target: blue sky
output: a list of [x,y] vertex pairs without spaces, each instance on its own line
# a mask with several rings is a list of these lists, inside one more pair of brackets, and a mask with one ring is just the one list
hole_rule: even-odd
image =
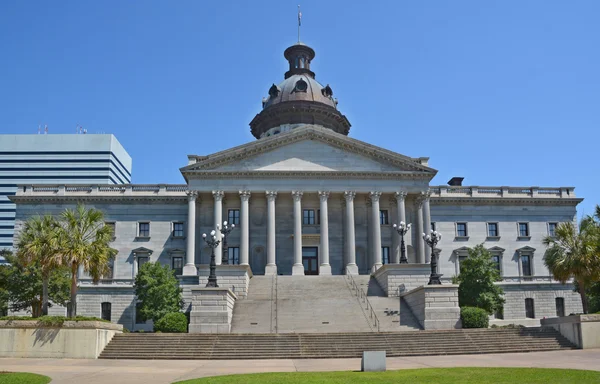
[[[430,165],[440,171],[432,184],[444,184],[453,176],[464,176],[466,185],[575,186],[577,195],[587,199],[578,209],[588,214],[600,200],[600,167],[597,154],[600,122],[600,0],[454,1],[302,1],[302,40],[318,52],[312,66],[320,82],[332,85],[340,109],[352,123],[350,136],[410,156],[430,156]],[[296,41],[297,1],[104,1],[0,1],[0,133],[36,133],[39,124],[48,124],[50,133],[74,133],[78,123],[91,132],[114,133],[133,158],[134,183],[184,182],[177,168],[186,164],[186,154],[208,154],[253,140],[248,124],[258,111],[271,83],[282,81],[286,66],[282,51]]]

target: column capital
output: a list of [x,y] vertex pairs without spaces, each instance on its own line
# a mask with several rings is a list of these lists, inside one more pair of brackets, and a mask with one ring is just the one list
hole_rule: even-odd
[[213,197],[215,201],[222,201],[224,197],[224,191],[218,190],[213,190],[212,193]]
[[275,201],[275,200],[277,196],[277,191],[266,191],[265,193],[268,201]]
[[399,191],[394,193],[395,197],[398,202],[403,201],[405,200],[408,194],[406,191]]
[[291,193],[294,201],[298,202],[299,200],[300,202],[303,196],[303,191],[292,191]]
[[356,192],[354,191],[345,191],[344,193],[344,197],[346,201],[353,201],[356,196]]
[[369,194],[369,196],[372,202],[378,202],[382,194],[382,192],[378,191],[371,191]]
[[431,195],[431,191],[428,189],[424,191],[419,192],[421,197],[424,201],[429,200],[429,199]]
[[251,193],[249,190],[241,190],[239,191],[240,199],[243,201],[247,201],[250,199]]
[[318,194],[321,201],[326,201],[328,198],[330,194],[330,192],[328,191],[318,191]]
[[188,197],[188,201],[195,201],[197,198],[199,194],[198,191],[192,190],[188,190],[185,192]]

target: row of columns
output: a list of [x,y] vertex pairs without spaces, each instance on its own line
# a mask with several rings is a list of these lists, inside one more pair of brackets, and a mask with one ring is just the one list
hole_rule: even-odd
[[[344,191],[344,197],[346,204],[346,224],[345,228],[347,264],[347,272],[351,274],[358,274],[358,267],[356,263],[355,239],[354,202],[356,191]],[[266,275],[277,274],[276,255],[276,242],[275,203],[277,196],[277,191],[266,191],[267,205],[267,262],[265,270]],[[329,260],[328,200],[330,191],[318,191],[320,203],[320,258],[319,275],[331,275],[331,268]],[[292,270],[292,275],[303,275],[305,270],[302,261],[302,224],[303,216],[301,203],[303,195],[303,191],[292,191],[293,202],[294,238],[294,262]],[[382,266],[380,207],[379,202],[382,192],[373,191],[368,194],[371,202],[371,229],[373,264],[372,271],[376,270]],[[195,231],[197,191],[188,191],[188,232],[186,250],[186,263],[183,271],[183,275],[196,275],[197,271],[195,265]],[[240,191],[240,265],[249,265],[249,200],[251,195],[251,191]],[[429,232],[431,225],[429,201],[429,193],[423,192],[417,198],[417,224],[415,230],[421,229],[425,232]],[[222,201],[224,197],[224,191],[213,191],[214,205],[214,227],[222,223]],[[395,193],[398,210],[398,222],[402,221],[406,222],[405,200],[408,195],[405,191]],[[423,239],[418,231],[416,238],[417,258],[418,263],[428,262]],[[217,264],[221,263],[222,248],[220,244],[215,250]],[[394,247],[393,263],[399,263],[399,247]],[[220,234],[217,230],[217,238],[220,239]]]

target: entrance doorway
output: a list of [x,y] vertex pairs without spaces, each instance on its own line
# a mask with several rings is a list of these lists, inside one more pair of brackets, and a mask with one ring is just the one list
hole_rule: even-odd
[[304,267],[304,271],[305,275],[318,275],[318,247],[302,247],[302,260]]

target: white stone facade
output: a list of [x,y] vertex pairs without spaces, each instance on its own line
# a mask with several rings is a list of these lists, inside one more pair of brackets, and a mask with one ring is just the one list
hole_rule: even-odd
[[[499,257],[507,299],[504,315],[505,319],[525,317],[525,295],[534,296],[537,317],[552,314],[550,295],[564,294],[567,313],[580,311],[580,300],[570,287],[552,281],[543,263],[545,248],[542,243],[552,224],[575,220],[577,203],[573,187],[543,188],[429,186],[437,171],[427,166],[427,158],[411,158],[349,138],[318,126],[306,126],[208,156],[188,156],[189,164],[181,170],[187,184],[177,185],[68,186],[21,186],[11,199],[17,203],[16,233],[26,218],[43,213],[56,214],[80,201],[104,211],[107,222],[115,226],[114,248],[118,250],[112,275],[95,287],[82,277],[78,308],[81,314],[98,316],[102,299],[113,302],[112,319],[131,329],[146,329],[149,324],[136,324],[132,284],[140,261],[156,261],[169,265],[180,265],[185,301],[190,302],[191,288],[204,283],[211,252],[202,239],[202,233],[208,233],[224,220],[234,217],[236,228],[228,238],[228,246],[236,249],[237,263],[248,267],[223,284],[242,299],[247,292],[248,280],[252,275],[272,274],[295,275],[313,272],[317,274],[376,273],[383,264],[398,263],[400,259],[400,240],[392,224],[404,221],[414,224],[405,239],[408,261],[415,266],[429,263],[431,252],[420,236],[433,225],[443,236],[436,249],[439,259],[438,269],[446,283],[459,272],[461,258],[469,248],[482,243]],[[410,288],[424,280],[423,275],[415,274],[405,282]],[[307,248],[316,254],[315,266],[304,253]],[[527,236],[520,236],[519,223],[526,224]],[[221,264],[221,246],[216,249],[216,263]],[[490,236],[489,223],[495,224],[497,232]],[[466,233],[458,233],[461,224],[466,225]],[[397,275],[393,284],[403,284]]]

